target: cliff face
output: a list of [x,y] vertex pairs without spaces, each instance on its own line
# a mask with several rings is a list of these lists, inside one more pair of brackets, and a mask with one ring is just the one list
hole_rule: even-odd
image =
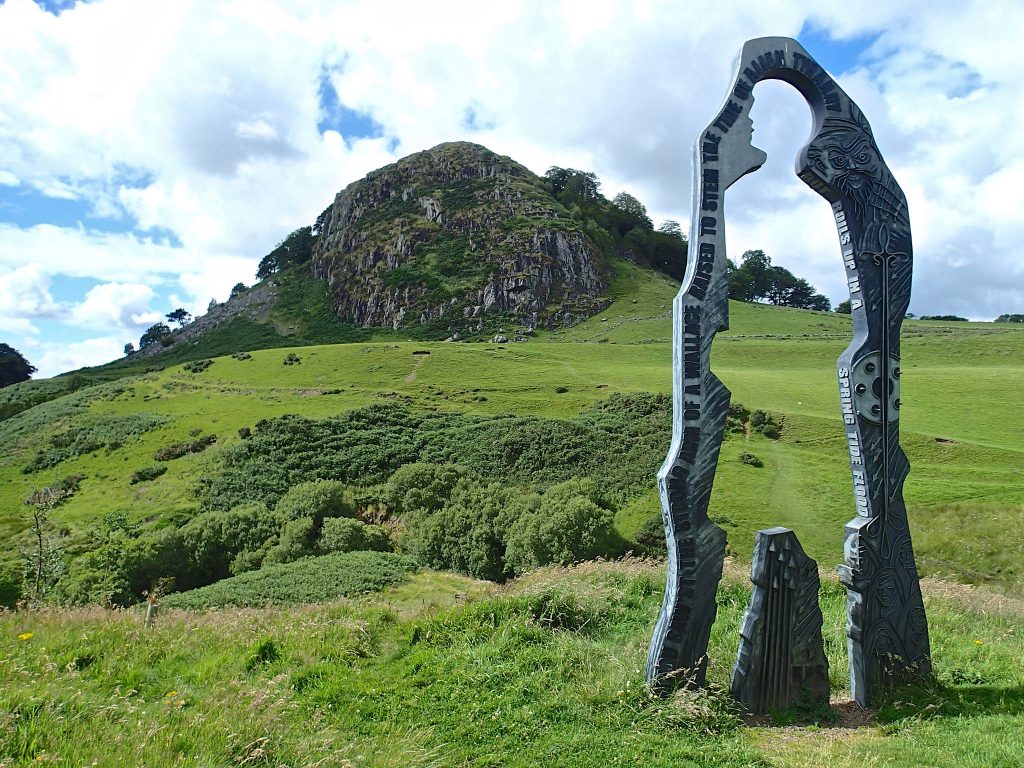
[[504,315],[528,327],[568,325],[607,307],[608,268],[598,248],[528,169],[477,144],[448,142],[375,171],[339,192],[324,218],[312,261],[315,275],[328,281],[339,320],[367,326],[404,327],[429,324],[454,331],[480,329],[489,315]]

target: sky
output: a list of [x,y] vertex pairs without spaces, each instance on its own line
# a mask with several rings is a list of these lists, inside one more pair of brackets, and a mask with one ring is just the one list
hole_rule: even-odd
[[[733,59],[746,39],[769,35],[797,37],[864,110],[883,154],[909,200],[916,257],[911,312],[985,318],[1024,311],[1024,260],[1019,243],[1024,157],[1023,3],[1018,0],[761,2],[556,0],[484,2],[196,0],[0,0],[0,340],[20,350],[45,376],[113,359],[176,306],[199,315],[240,281],[252,285],[258,261],[295,228],[312,223],[340,189],[382,165],[445,141],[472,140],[542,173],[552,165],[594,171],[607,198],[625,190],[644,202],[656,224],[668,218],[689,225],[692,141],[711,120],[729,85]],[[728,194],[729,257],[758,248],[838,302],[848,297],[830,207],[794,176],[793,161],[810,134],[810,110],[791,86],[768,81],[754,88],[754,143],[769,154],[765,167],[737,183]]]

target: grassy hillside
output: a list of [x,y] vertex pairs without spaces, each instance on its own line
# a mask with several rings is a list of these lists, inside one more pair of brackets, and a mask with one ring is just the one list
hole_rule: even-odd
[[[568,331],[542,333],[525,343],[507,345],[383,342],[259,350],[246,357],[221,357],[199,374],[179,365],[82,390],[34,408],[0,424],[0,535],[15,544],[24,536],[28,516],[21,504],[34,489],[80,475],[79,491],[54,513],[57,523],[81,534],[111,511],[126,510],[131,518],[153,526],[184,520],[200,508],[192,490],[215,465],[220,452],[241,441],[238,430],[289,412],[320,419],[377,402],[401,403],[411,408],[493,415],[512,412],[568,419],[615,392],[671,392],[668,308],[677,286],[657,273],[622,264],[613,289],[618,297],[610,309]],[[1008,325],[908,321],[904,336],[903,441],[913,468],[905,490],[923,571],[1018,590],[1022,581],[1019,552],[1024,551],[1024,474],[1019,437],[1024,427],[1024,412],[1015,382],[1024,374],[1024,331]],[[790,525],[823,564],[840,562],[843,525],[853,512],[838,410],[833,361],[849,339],[848,316],[735,303],[729,331],[718,335],[712,366],[743,406],[771,410],[782,423],[782,439],[730,436],[724,448],[711,511],[730,533],[730,547],[740,559],[748,557],[754,529],[772,524]],[[217,437],[208,450],[163,463],[167,472],[154,480],[131,484],[132,473],[154,466],[158,450],[206,436]],[[617,523],[626,536],[658,509],[651,462],[651,491],[633,497],[619,509]],[[739,454],[751,452],[763,461],[763,469],[740,463]],[[14,545],[3,553],[8,561],[17,556]],[[284,365],[289,354],[300,358],[297,364]],[[58,450],[73,434],[78,443]]]
[[[731,553],[711,643],[708,691],[652,699],[643,687],[643,658],[661,598],[662,563],[634,560],[541,570],[503,586],[415,567],[402,555],[355,552],[268,566],[167,598],[153,628],[144,628],[141,610],[41,609],[0,614],[0,764],[449,766],[459,765],[832,766],[893,765],[969,768],[1024,765],[1024,645],[1019,628],[1024,612],[1024,448],[1024,403],[1015,382],[1024,380],[1024,329],[1002,324],[907,322],[903,339],[903,443],[913,467],[905,488],[928,611],[936,681],[898,692],[866,714],[850,707],[844,632],[845,594],[833,575],[853,505],[833,367],[851,332],[848,316],[733,303],[730,330],[718,335],[712,367],[747,409],[767,409],[781,426],[781,439],[730,432],[723,447],[710,512],[728,531]],[[656,273],[620,263],[610,309],[569,330],[539,333],[522,344],[452,344],[385,338],[346,344],[282,347],[211,358],[207,366],[182,361],[89,387],[38,381],[15,396],[57,395],[0,423],[0,570],[13,571],[29,541],[26,499],[35,489],[62,484],[75,492],[51,514],[66,560],[95,549],[114,523],[151,532],[173,528],[196,516],[231,457],[235,481],[255,492],[274,469],[241,461],[244,446],[269,446],[290,469],[312,459],[298,420],[274,420],[291,413],[333,425],[331,436],[380,450],[383,457],[436,455],[440,440],[481,474],[532,492],[579,470],[615,490],[615,526],[627,538],[660,510],[652,478],[667,445],[668,419],[658,400],[632,433],[619,393],[670,393],[670,307],[677,285]],[[724,693],[736,649],[738,623],[750,594],[745,572],[755,529],[776,524],[792,526],[822,569],[824,630],[835,708],[827,712],[787,712],[745,722]],[[556,445],[572,449],[537,467],[509,464],[529,447]],[[390,423],[361,434],[344,420],[367,406]],[[277,607],[186,611],[170,607],[236,604]],[[740,460],[745,453],[761,459],[761,468]]]
[[823,574],[823,628],[836,709],[743,720],[723,691],[736,651],[737,624],[750,594],[744,570],[728,565],[709,651],[711,689],[658,700],[646,693],[642,673],[646,644],[661,599],[662,564],[632,560],[541,570],[505,588],[448,574],[424,572],[376,597],[279,609],[228,609],[201,613],[165,609],[146,630],[141,611],[47,610],[0,614],[0,765],[209,766],[229,765],[418,766],[701,766],[708,768],[895,765],[926,768],[1010,768],[1024,763],[1024,639],[1019,631],[1024,602],[929,579],[923,585],[935,657],[936,682],[891,696],[867,714],[849,707],[843,632],[845,593],[832,574]]

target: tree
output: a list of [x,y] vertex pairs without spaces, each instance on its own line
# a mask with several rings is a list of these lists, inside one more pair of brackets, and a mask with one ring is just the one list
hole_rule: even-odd
[[183,327],[192,320],[192,315],[183,308],[177,308],[166,315],[167,320],[178,325],[179,327]]
[[674,220],[665,220],[658,228],[659,233],[677,236],[681,239],[686,240],[686,236],[683,232],[679,222]]
[[623,215],[619,223],[619,233],[624,236],[631,228],[638,227],[648,230],[653,230],[653,224],[647,213],[645,206],[635,197],[626,192],[619,192],[612,200],[612,205],[620,211]]
[[289,267],[306,263],[312,257],[313,247],[315,240],[311,226],[305,226],[293,231],[260,261],[256,275],[257,280],[265,279],[274,273]]
[[835,312],[841,314],[851,314],[851,301],[848,299],[837,304],[835,308]]
[[155,343],[160,342],[171,335],[172,331],[166,324],[158,323],[152,326],[144,332],[140,339],[139,346],[139,350],[144,349]]
[[135,352],[135,348],[133,343],[129,342],[124,345],[124,356],[128,356]]
[[569,196],[585,200],[597,199],[600,195],[600,182],[594,173],[570,168],[563,168],[553,165],[545,174],[545,178],[550,184],[555,195],[560,196],[564,193]]
[[243,282],[237,282],[232,288],[230,294],[230,298],[234,298],[247,290],[247,288]]
[[995,322],[1016,323],[1024,323],[1024,314],[1002,314],[995,319]]
[[31,601],[39,602],[54,585],[63,573],[64,566],[60,550],[50,542],[50,525],[49,516],[53,509],[66,497],[66,493],[57,488],[45,488],[34,492],[26,502],[33,507],[31,527],[33,539],[32,549],[24,553],[25,561],[26,594]]
[[318,237],[323,231],[327,225],[330,213],[334,205],[329,205],[317,218],[312,228],[312,235]]
[[748,250],[741,255],[741,264],[729,276],[729,297],[737,300],[749,302],[767,298],[772,286],[772,266],[770,257],[765,254],[763,250]]
[[761,250],[748,250],[741,256],[742,264],[738,268],[731,264],[727,274],[730,298],[742,301],[757,301],[761,300],[778,305],[822,311],[827,311],[831,308],[828,298],[817,292],[806,280],[797,277],[787,269],[772,264],[770,257]]
[[29,363],[27,359],[17,350],[5,343],[0,343],[0,388],[16,383],[30,379],[32,374],[36,372],[37,368]]

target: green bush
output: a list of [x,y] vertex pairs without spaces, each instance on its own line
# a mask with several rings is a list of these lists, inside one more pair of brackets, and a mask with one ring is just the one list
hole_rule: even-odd
[[208,435],[194,440],[180,443],[176,443],[157,450],[154,454],[155,461],[166,461],[173,460],[192,453],[199,453],[203,451],[218,440],[215,435]]
[[458,482],[468,474],[466,468],[456,465],[444,465],[421,463],[411,463],[400,468],[389,478],[384,490],[384,498],[393,512],[400,515],[404,513],[418,511],[438,511],[448,502]]
[[129,482],[133,485],[143,482],[153,480],[167,472],[167,466],[152,466],[136,470],[132,475]]
[[439,511],[422,509],[406,512],[402,519],[407,530],[400,543],[418,562],[433,568],[450,570],[489,580],[502,580],[507,574],[505,560],[506,538],[513,523],[536,506],[536,497],[526,496],[519,490],[495,482],[483,486],[477,478],[463,477],[455,486],[446,505]]
[[22,597],[22,576],[20,570],[9,564],[0,568],[0,609],[13,609]]
[[317,480],[298,484],[289,489],[275,506],[275,511],[281,520],[292,520],[305,517],[311,518],[318,529],[325,518],[344,517],[352,517],[356,514],[353,496],[350,490],[344,483],[328,480]]
[[123,416],[110,416],[87,420],[53,436],[47,446],[39,451],[31,463],[21,471],[28,474],[55,466],[61,462],[94,452],[104,448],[111,452],[137,439],[146,432],[160,426],[164,420],[160,417],[148,413]]
[[406,540],[409,551],[417,561],[435,569],[451,570],[478,578],[499,581],[505,577],[504,553],[505,545],[495,529],[494,520],[483,510],[455,503],[427,517],[417,525],[414,533]]
[[553,563],[568,565],[580,561],[613,554],[621,547],[621,541],[613,528],[613,512],[596,504],[597,495],[595,484],[589,480],[572,480],[551,488],[543,497],[539,509],[518,519],[509,530],[506,554],[507,567],[517,575],[537,567]]
[[763,466],[763,462],[755,455],[749,452],[745,452],[740,454],[739,458],[742,463],[759,468]]
[[268,564],[288,563],[314,554],[318,530],[314,519],[310,517],[301,517],[287,521],[281,529],[277,543],[267,549],[266,554],[262,562]]
[[308,558],[292,563],[265,566],[259,570],[241,574],[202,588],[167,596],[163,601],[164,607],[200,609],[221,606],[263,606],[269,603],[283,604],[314,603],[376,591],[405,580],[417,569],[416,563],[408,557],[384,552],[348,552]]
[[281,526],[279,517],[260,503],[250,503],[233,508],[227,512],[211,511],[196,516],[180,529],[183,545],[186,552],[190,573],[202,583],[209,583],[228,576],[232,571],[232,563],[241,552],[257,552],[272,538],[278,536]]
[[187,371],[192,373],[199,374],[203,372],[213,365],[214,361],[210,359],[201,359],[188,362],[183,365],[183,368]]
[[661,513],[649,517],[640,525],[634,534],[633,538],[643,549],[645,553],[656,554],[664,554],[666,550],[666,539],[664,523]]
[[336,552],[361,551],[369,550],[376,551],[388,551],[391,547],[386,533],[382,527],[374,525],[367,525],[361,521],[350,518],[331,518],[324,520],[317,546],[318,551],[324,554]]
[[[671,399],[666,396],[637,393],[613,396],[571,420],[508,415],[493,417],[470,414],[412,411],[395,403],[379,404],[320,421],[288,416],[257,422],[250,439],[238,443],[220,454],[221,468],[200,481],[199,495],[205,509],[226,509],[244,501],[259,500],[272,506],[291,486],[324,477],[363,486],[385,483],[399,468],[416,463],[459,465],[487,480],[540,488],[576,477],[593,476],[609,500],[619,503],[646,487],[662,461],[671,430]],[[423,489],[423,483],[400,480],[392,495],[400,505],[405,485]],[[430,495],[432,508],[446,495],[440,481]]]

